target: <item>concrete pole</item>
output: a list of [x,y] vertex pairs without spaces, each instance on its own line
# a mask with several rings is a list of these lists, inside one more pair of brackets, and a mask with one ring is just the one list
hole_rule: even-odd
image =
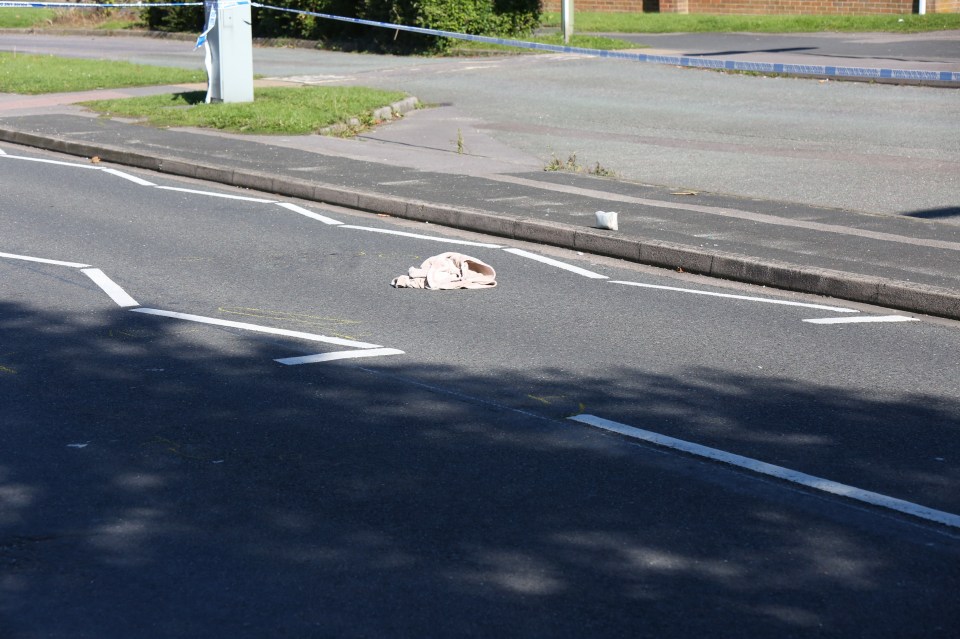
[[231,103],[253,102],[254,98],[253,83],[251,9],[249,3],[238,4],[234,2],[215,0],[205,0],[205,24],[209,24],[212,13],[214,22],[212,28],[206,37],[207,43],[207,56],[208,90],[206,99],[208,103],[222,102]]

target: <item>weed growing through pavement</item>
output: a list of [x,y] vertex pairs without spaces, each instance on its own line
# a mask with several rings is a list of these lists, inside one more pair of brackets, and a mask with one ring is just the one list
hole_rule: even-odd
[[576,154],[571,154],[565,162],[554,156],[548,164],[544,168],[545,171],[567,171],[578,172],[582,170],[581,166],[577,164]]
[[577,173],[585,172],[588,174],[603,177],[616,177],[617,173],[603,166],[597,161],[594,166],[589,168],[585,168],[578,163],[576,154],[570,154],[566,161],[561,160],[555,156],[544,167],[544,171],[567,171]]
[[596,162],[595,166],[587,171],[591,174],[602,177],[616,177],[616,173],[613,171],[604,167],[598,162]]

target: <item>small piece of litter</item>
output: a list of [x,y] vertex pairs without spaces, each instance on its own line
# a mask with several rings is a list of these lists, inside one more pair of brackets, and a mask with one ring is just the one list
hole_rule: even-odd
[[605,229],[614,230],[614,231],[618,230],[618,221],[616,212],[596,211],[596,223],[598,228]]
[[224,460],[220,459],[222,460],[215,460],[211,462],[214,464],[219,464],[224,462]]
[[680,191],[676,192],[673,192],[670,194],[675,195],[680,195],[687,196],[698,195],[698,191]]
[[67,447],[80,449],[85,447],[88,446],[89,442],[87,443],[78,443],[68,444]]

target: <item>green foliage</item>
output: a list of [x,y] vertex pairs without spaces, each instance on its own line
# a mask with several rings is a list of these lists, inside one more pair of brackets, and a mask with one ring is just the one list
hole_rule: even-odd
[[204,12],[203,7],[185,6],[187,7],[152,7],[143,9],[141,14],[143,22],[147,28],[153,31],[195,33],[203,32]]
[[[348,23],[325,19],[319,17],[264,8],[254,7],[252,17],[254,36],[266,38],[287,38],[317,40],[338,39],[343,32],[350,32],[354,27]],[[267,4],[292,10],[326,14],[344,17],[357,17],[355,6],[361,3],[357,0],[281,0]]]
[[[539,25],[539,0],[363,0],[363,19],[476,35],[490,35],[511,37],[526,36]],[[403,34],[404,42],[412,48],[439,51],[446,49],[451,43],[451,39],[413,34]],[[389,37],[401,36],[388,31]]]
[[[277,0],[271,5],[288,9],[389,23],[473,34],[515,37],[528,35],[539,23],[539,0]],[[254,7],[252,12],[254,37],[306,39],[340,43],[351,41],[357,46],[382,50],[439,51],[448,47],[451,40],[383,28],[360,25],[290,12]],[[203,30],[203,9],[199,7],[154,7],[143,10],[143,21],[150,30],[198,33]]]

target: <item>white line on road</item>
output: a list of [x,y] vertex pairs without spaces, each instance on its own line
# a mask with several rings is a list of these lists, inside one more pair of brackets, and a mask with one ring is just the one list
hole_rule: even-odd
[[108,173],[142,186],[156,186],[156,184],[127,173],[111,168],[104,168],[102,172]]
[[444,237],[430,236],[392,230],[350,225],[342,225],[338,228],[345,229],[359,230],[400,236],[454,244],[486,248],[500,249],[501,245],[474,242],[463,240],[458,240]]
[[59,161],[40,158],[27,157],[23,156],[18,156],[3,154],[3,158],[20,160],[43,163],[76,168],[101,170],[101,167],[100,167],[89,164],[83,164]]
[[282,202],[277,202],[278,205],[287,209],[329,225],[340,225],[344,223],[328,217],[318,214],[294,204]]
[[503,251],[537,261],[563,269],[589,278],[598,279],[607,279],[607,276],[597,273],[569,264],[526,251],[521,249],[511,248],[507,248]]
[[157,186],[158,189],[196,194],[229,199],[272,204],[278,202],[275,200],[265,199],[219,193],[178,187],[164,186]]
[[859,311],[853,309],[807,303],[739,295],[720,293],[675,287],[640,283],[624,281],[611,281],[612,284],[619,284],[631,286],[657,289],[718,297],[783,305],[796,306],[837,312],[852,313],[856,313]]
[[75,268],[86,268],[91,265],[61,261],[6,253],[0,253],[0,257],[5,258],[27,261],[42,263]]
[[591,415],[583,414],[568,418],[576,421],[660,446],[725,463],[807,487],[949,526],[960,528],[960,515],[944,512],[895,498],[849,486],[757,460],[633,427]]
[[837,324],[860,323],[902,322],[913,321],[920,321],[915,318],[905,316],[893,315],[888,316],[870,316],[854,317],[832,318],[804,319],[804,322],[819,324]]
[[136,312],[208,324],[228,327],[251,331],[271,334],[362,349],[373,349],[382,348],[381,345],[372,344],[339,338],[284,329],[280,329],[239,322],[149,308],[131,309]]
[[91,268],[80,271],[85,274],[95,283],[116,303],[123,308],[139,306],[139,303],[130,296],[99,269],[95,268]]
[[408,179],[404,180],[381,182],[377,184],[382,185],[386,185],[390,186],[397,185],[403,185],[420,184],[424,182],[424,180],[416,179]]
[[354,351],[342,351],[312,355],[277,359],[274,361],[287,365],[294,365],[326,362],[345,359],[375,357],[393,355],[404,354],[404,351],[390,348],[381,348],[377,349],[373,349]]

